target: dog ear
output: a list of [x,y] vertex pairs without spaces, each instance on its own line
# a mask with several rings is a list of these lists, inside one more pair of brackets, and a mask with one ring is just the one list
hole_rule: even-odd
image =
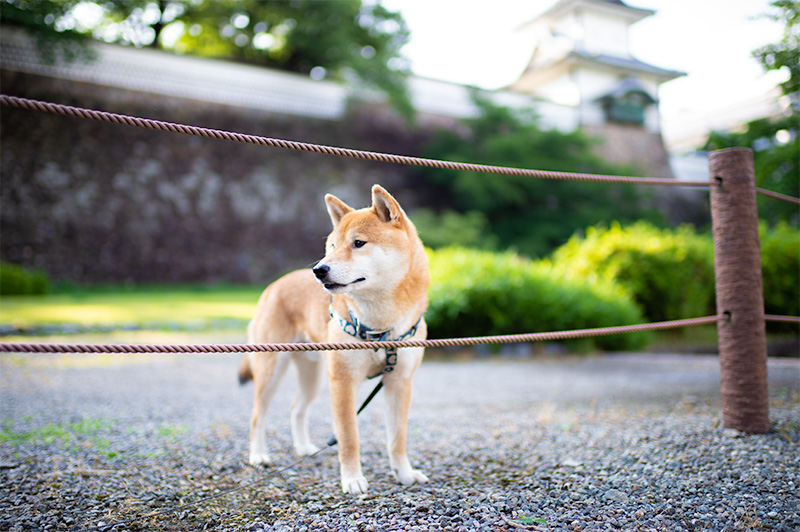
[[405,216],[404,212],[397,201],[383,188],[377,184],[372,187],[372,200],[373,204],[372,208],[383,222],[397,222],[401,217]]
[[325,197],[325,201],[327,209],[334,227],[336,227],[341,219],[350,212],[355,210],[336,197],[328,193]]

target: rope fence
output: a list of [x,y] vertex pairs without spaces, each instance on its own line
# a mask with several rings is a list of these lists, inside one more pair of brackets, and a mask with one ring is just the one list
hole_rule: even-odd
[[[692,187],[708,187],[719,183],[713,180],[691,180],[681,181],[671,178],[629,177],[581,173],[560,172],[456,162],[343,148],[240,133],[101,111],[1,94],[0,105],[116,124],[134,126],[154,130],[165,131],[215,139],[336,156],[407,165],[502,175],[616,184],[629,184]],[[800,205],[800,199],[757,187],[757,193],[783,201]]]
[[[0,343],[0,352],[17,353],[82,353],[105,354],[179,353],[209,354],[216,353],[276,352],[364,350],[387,348],[430,347],[435,348],[484,345],[496,345],[514,343],[528,343],[567,340],[641,332],[648,332],[707,325],[730,320],[730,316],[726,314],[722,315],[622,326],[550,332],[444,339],[331,343],[274,343],[252,344],[176,344],[158,345],[136,344],[68,344],[46,343]],[[800,324],[800,317],[766,315],[764,320]]]
[[566,340],[625,333],[642,332],[711,324],[728,318],[724,315],[623,326],[565,331],[461,338],[395,341],[367,341],[336,343],[273,343],[269,344],[165,345],[147,345],[49,344],[0,343],[0,351],[28,353],[38,352],[51,353],[202,353],[316,351],[363,350],[386,348],[423,347],[449,347]]
[[789,323],[800,324],[800,317],[788,316],[765,315],[765,320],[767,321]]
[[795,204],[800,205],[800,198],[796,198],[791,196],[776,192],[767,190],[759,187],[760,188],[756,188],[756,192],[759,194],[786,202]]
[[800,317],[765,316],[763,312],[763,287],[758,240],[758,217],[755,199],[757,194],[800,205],[800,199],[755,187],[752,150],[737,148],[716,151],[709,154],[709,180],[681,181],[669,178],[631,177],[547,171],[455,162],[350,149],[258,136],[112,113],[0,94],[0,105],[73,117],[269,147],[382,162],[511,176],[618,184],[705,187],[710,188],[712,223],[714,237],[717,308],[720,315],[655,323],[568,331],[452,339],[373,342],[189,345],[83,345],[0,343],[0,352],[35,353],[205,353],[238,352],[318,351],[412,347],[440,347],[550,341],[696,326],[717,323],[719,337],[724,427],[752,433],[767,433],[770,427],[766,369],[765,321],[800,323]]
[[367,160],[417,166],[515,176],[523,176],[547,179],[558,179],[619,184],[638,184],[672,186],[707,187],[714,183],[710,181],[678,181],[670,178],[628,177],[580,173],[557,172],[455,162],[327,146],[246,134],[124,115],[4,95],[0,96],[0,104],[21,109],[34,110],[60,115],[184,134],[207,138],[224,140],[270,147]]

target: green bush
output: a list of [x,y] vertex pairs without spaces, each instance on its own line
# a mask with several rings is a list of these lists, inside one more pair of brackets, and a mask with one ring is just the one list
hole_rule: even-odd
[[49,289],[50,282],[46,273],[37,269],[27,269],[19,265],[7,262],[0,262],[0,295],[37,295],[46,294]]
[[659,229],[645,222],[639,222],[624,228],[614,223],[610,228],[594,227],[587,229],[585,238],[574,236],[552,255],[553,267],[557,270],[589,281],[616,282],[638,303],[649,322],[698,317],[715,313],[714,293],[713,244],[709,237],[698,235],[688,225],[672,230]]
[[765,305],[766,314],[771,314],[791,316],[800,316],[800,231],[783,222],[770,229],[765,222],[760,225],[761,255]]
[[472,248],[491,249],[497,246],[497,237],[488,232],[488,220],[483,213],[476,211],[470,211],[465,213],[449,210],[439,213],[429,209],[416,209],[411,216],[421,238],[427,247],[435,249],[451,246],[460,246]]
[[[544,262],[533,262],[510,252],[495,253],[457,248],[446,248],[435,251],[428,250],[433,283],[429,292],[430,302],[426,318],[433,338],[493,335],[554,331],[624,325],[640,323],[644,320],[635,305],[615,284],[570,277]],[[615,350],[642,348],[648,337],[642,334],[629,334],[595,338],[594,344],[604,349]]]

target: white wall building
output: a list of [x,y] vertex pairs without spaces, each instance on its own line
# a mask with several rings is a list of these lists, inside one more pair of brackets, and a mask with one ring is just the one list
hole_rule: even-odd
[[519,30],[530,33],[536,41],[536,47],[529,64],[521,76],[509,89],[575,108],[579,124],[596,126],[611,122],[641,125],[649,132],[660,133],[660,124],[657,104],[659,85],[684,74],[650,65],[635,58],[629,49],[628,34],[629,26],[653,14],[652,10],[631,7],[618,0],[561,0],[535,19],[522,26]]

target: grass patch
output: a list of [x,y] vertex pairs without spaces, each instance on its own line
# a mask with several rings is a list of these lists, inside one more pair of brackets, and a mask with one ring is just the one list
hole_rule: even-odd
[[230,321],[238,327],[252,317],[262,286],[236,285],[215,287],[197,286],[159,286],[153,285],[132,287],[123,285],[115,285],[78,289],[74,287],[62,288],[52,295],[34,296],[5,296],[0,299],[0,323],[9,324],[22,329],[28,329],[50,324],[72,324],[80,326],[102,325],[106,326],[121,325],[143,327],[151,327],[160,324],[190,324],[199,328],[220,321]]
[[169,424],[158,427],[157,431],[160,436],[165,439],[175,440],[182,434],[188,431],[188,427],[185,425],[180,425]]
[[[69,452],[91,449],[95,453],[109,461],[118,457],[124,452],[114,438],[114,424],[108,420],[93,418],[88,418],[72,423],[50,423],[38,427],[28,428],[32,418],[28,417],[17,423],[11,419],[0,420],[0,445],[8,445],[16,447],[38,445],[57,445]],[[162,443],[173,443],[189,430],[186,425],[176,424],[164,424],[155,428],[155,434]],[[155,449],[140,453],[139,456],[157,457],[164,454],[158,443],[148,436],[138,436],[150,446],[155,445]],[[132,431],[130,437],[136,437]]]
[[8,443],[17,445],[26,444],[36,444],[41,443],[48,444],[56,442],[68,442],[76,436],[85,436],[108,430],[109,424],[103,420],[95,419],[84,419],[79,422],[64,424],[49,424],[29,430],[15,430],[13,423],[9,420],[4,420],[0,425],[0,443]]

